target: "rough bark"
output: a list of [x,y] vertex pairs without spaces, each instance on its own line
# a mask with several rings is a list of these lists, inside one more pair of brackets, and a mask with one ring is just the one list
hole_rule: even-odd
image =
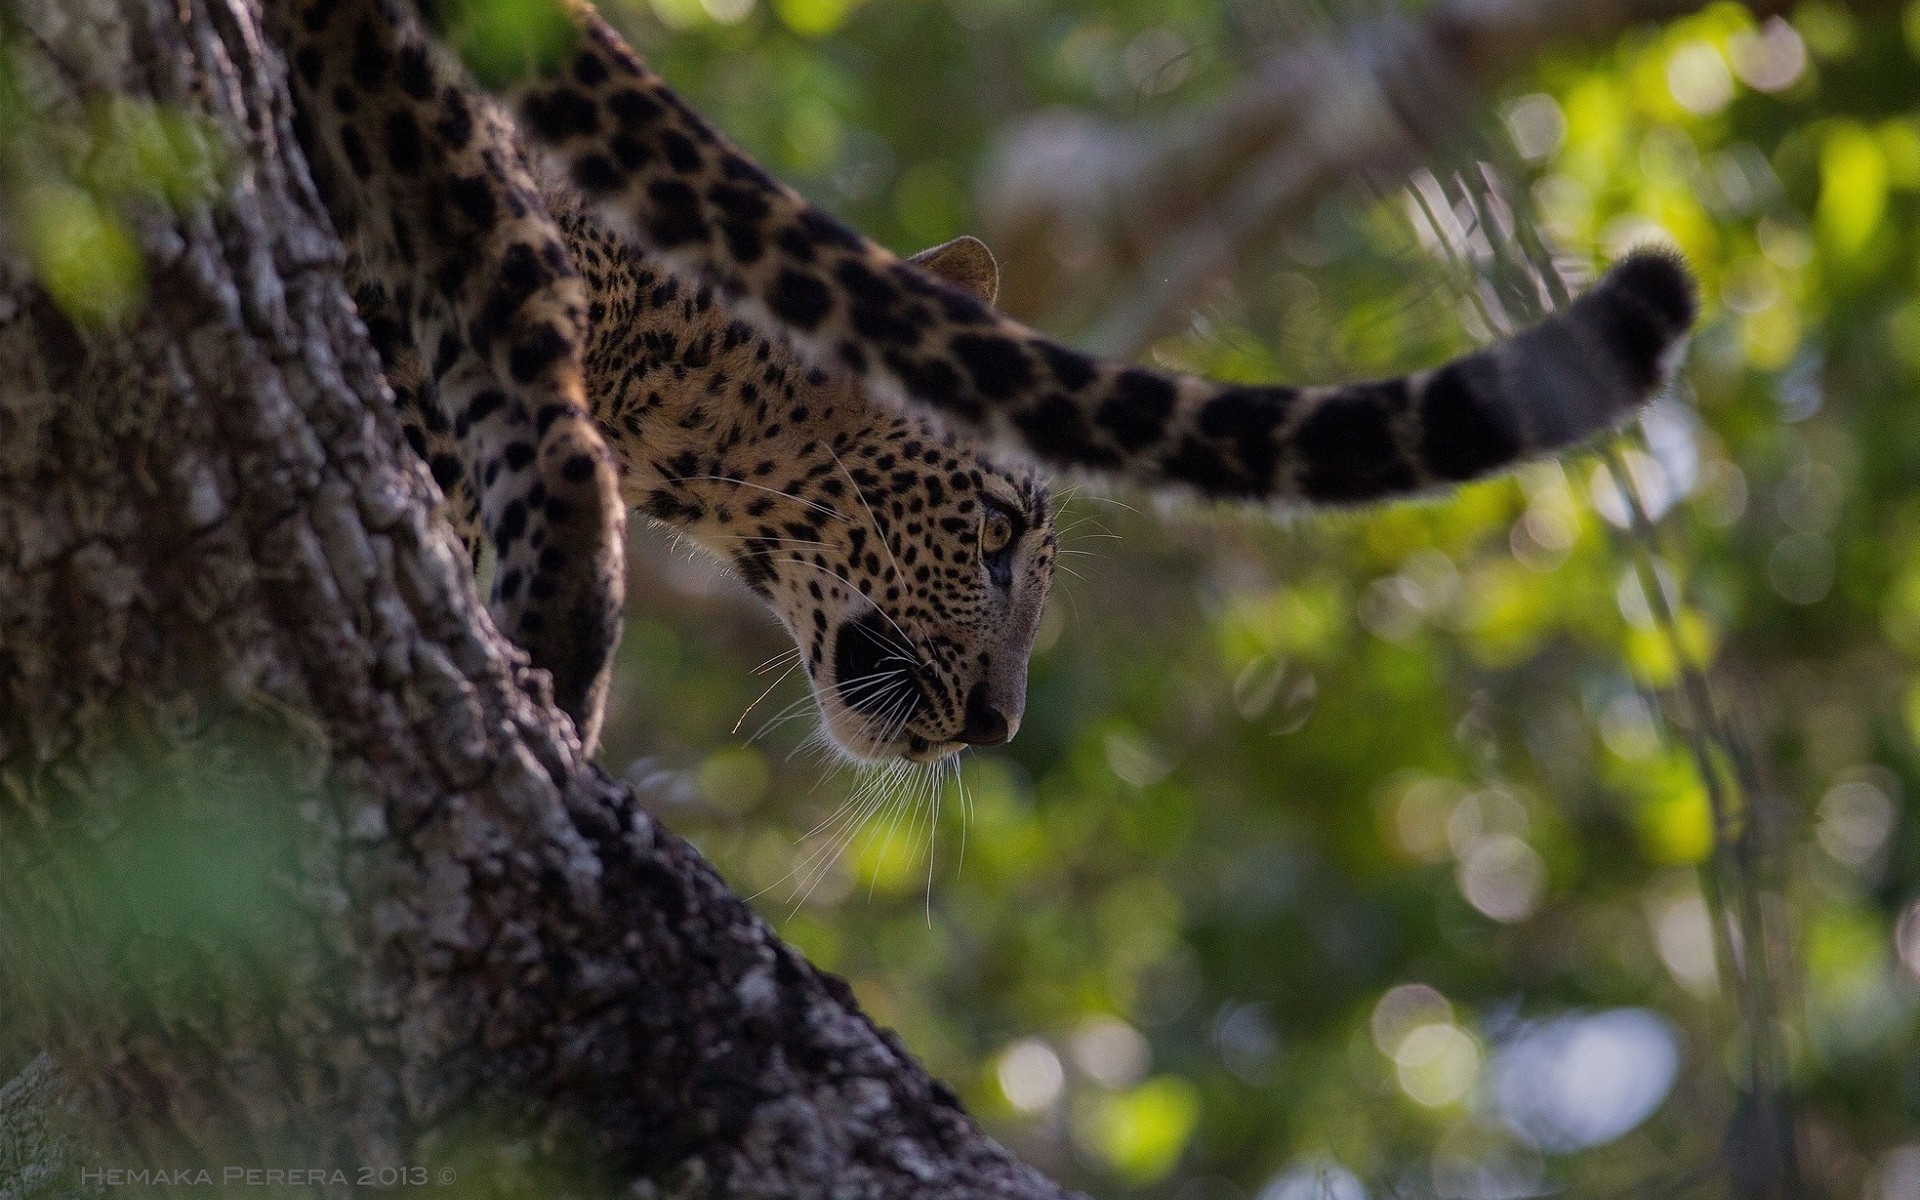
[[0,1086],[0,1200],[39,1200],[44,1197],[80,1194],[68,1135],[62,1126],[72,1100],[50,1058],[41,1054],[11,1080]]
[[[9,15],[42,118],[75,124],[86,100],[139,96],[199,118],[229,147],[219,194],[181,212],[149,204],[131,217],[148,269],[148,301],[119,327],[74,325],[0,245],[0,1010],[0,1064],[46,1055],[0,1094],[0,1130],[42,1152],[0,1151],[0,1195],[68,1194],[159,1170],[170,1183],[235,1182],[234,1169],[321,1171],[291,1180],[345,1195],[370,1171],[450,1171],[470,1190],[573,1194],[638,1184],[640,1195],[1034,1197],[1064,1194],[982,1135],[946,1090],[859,1012],[845,987],[786,948],[690,849],[591,764],[523,658],[492,629],[423,470],[405,452],[377,366],[339,279],[340,253],[299,161],[280,64],[245,0],[17,0]],[[78,1134],[76,1166],[59,1163],[62,1128]]]

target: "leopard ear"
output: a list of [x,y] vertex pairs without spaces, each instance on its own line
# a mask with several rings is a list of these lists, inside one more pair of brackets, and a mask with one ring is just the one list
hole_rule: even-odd
[[912,256],[910,261],[924,270],[974,295],[988,305],[992,305],[997,295],[999,280],[998,266],[989,248],[977,238],[964,235],[946,243],[924,250]]

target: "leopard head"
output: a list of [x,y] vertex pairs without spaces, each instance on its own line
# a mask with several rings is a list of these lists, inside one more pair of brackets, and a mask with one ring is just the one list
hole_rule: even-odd
[[[1057,545],[1048,487],[1037,470],[875,398],[849,375],[809,365],[800,353],[776,337],[719,338],[725,348],[701,387],[680,390],[724,393],[707,411],[732,411],[734,424],[722,423],[716,454],[710,416],[697,436],[674,436],[672,421],[654,419],[645,451],[650,479],[633,499],[643,510],[691,535],[733,570],[771,608],[798,646],[829,740],[849,757],[865,761],[936,761],[965,747],[1004,743],[1018,731],[1024,707],[1028,659],[1052,578]],[[990,302],[997,289],[997,267],[983,243],[964,237],[913,257],[923,269]]]
[[[929,422],[876,402],[851,380],[813,376],[811,386],[830,394],[825,409],[842,415],[810,468],[816,546],[792,546],[789,574],[760,583],[801,650],[827,735],[854,759],[933,761],[965,748],[1003,743],[1018,731],[1024,708],[1029,654],[1051,584],[1057,546],[1048,487],[1039,472],[1020,460],[1002,458]],[[991,302],[997,290],[997,267],[983,243],[966,237],[914,256],[917,265]],[[736,564],[750,581],[757,578],[740,558]]]

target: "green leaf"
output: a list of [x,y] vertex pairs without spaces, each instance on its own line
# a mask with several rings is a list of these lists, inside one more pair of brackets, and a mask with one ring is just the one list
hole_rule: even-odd
[[1125,1092],[1089,1096],[1076,1120],[1076,1135],[1086,1149],[1130,1183],[1143,1184],[1165,1177],[1177,1161],[1198,1122],[1200,1104],[1197,1089],[1186,1078],[1160,1075]]
[[1855,258],[1866,248],[1885,216],[1889,181],[1887,163],[1879,139],[1862,126],[1849,120],[1833,123],[1822,142],[1820,157],[1820,191],[1817,224],[1824,245],[1842,260]]
[[67,183],[46,182],[28,189],[20,203],[27,250],[38,279],[68,317],[82,324],[112,324],[125,318],[140,301],[146,284],[143,257],[121,219],[85,190]]

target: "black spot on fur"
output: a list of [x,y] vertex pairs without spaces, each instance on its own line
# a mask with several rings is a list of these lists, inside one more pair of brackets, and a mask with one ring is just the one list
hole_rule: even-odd
[[1512,461],[1522,448],[1510,423],[1496,417],[1479,398],[1468,361],[1447,366],[1431,377],[1421,395],[1420,424],[1420,454],[1428,471],[1447,481],[1462,481],[1475,478]]
[[765,255],[765,242],[762,226],[769,212],[767,202],[758,194],[732,185],[720,184],[709,188],[707,195],[708,201],[723,214],[722,224],[729,250],[737,261],[749,267]]
[[423,165],[423,147],[418,125],[409,112],[402,110],[389,113],[386,123],[386,144],[388,160],[397,171],[409,175],[417,173]]
[[592,194],[604,194],[620,191],[626,184],[626,175],[614,161],[604,154],[587,154],[573,162],[570,172],[572,180],[585,192]]
[[619,123],[630,128],[647,126],[658,119],[665,111],[659,102],[641,90],[629,87],[615,92],[607,101],[608,108]]
[[1303,490],[1309,498],[1326,501],[1357,501],[1410,490],[1417,481],[1393,441],[1391,408],[1404,398],[1404,383],[1398,382],[1354,389],[1335,401],[1323,404],[1306,419],[1297,436],[1304,471]]
[[599,114],[596,106],[587,98],[568,88],[561,87],[542,92],[538,91],[528,94],[522,106],[523,113],[531,127],[547,140],[562,142],[573,136],[590,137],[599,130]]
[[507,249],[495,278],[495,284],[479,316],[479,328],[491,337],[504,329],[529,298],[552,281],[553,272],[530,247],[523,243],[516,243]]
[[751,161],[737,155],[722,155],[721,169],[723,177],[732,181],[748,184],[761,191],[777,191],[779,186],[773,178]]
[[864,246],[858,236],[826,214],[816,209],[806,209],[799,218],[797,223],[806,235],[817,243],[856,253],[863,252]]
[[457,89],[451,86],[442,90],[439,109],[440,115],[435,125],[435,132],[447,149],[456,153],[464,149],[472,137],[474,126],[471,111],[464,95]]
[[479,424],[506,405],[506,396],[498,389],[485,389],[476,394],[470,402],[465,413],[465,418],[470,426]]
[[1175,389],[1167,379],[1142,369],[1128,369],[1114,381],[1111,395],[1100,405],[1095,418],[1102,429],[1127,450],[1137,450],[1156,441],[1162,436],[1175,404]]
[[1014,420],[1036,452],[1058,463],[1098,466],[1111,465],[1118,460],[1110,449],[1099,446],[1093,439],[1080,408],[1067,397],[1058,393],[1049,393],[1038,402],[1017,414]]
[[409,43],[400,49],[398,80],[403,91],[414,100],[425,102],[433,96],[433,81],[428,54],[424,46],[417,43]]
[[567,356],[574,349],[571,340],[551,322],[543,321],[513,345],[509,353],[509,369],[517,383],[531,383],[550,364]]
[[769,563],[769,553],[778,548],[774,544],[756,539],[747,542],[734,558],[734,566],[742,579],[756,594],[767,595],[767,585],[774,577],[774,569]]
[[1219,497],[1248,495],[1251,491],[1245,478],[1239,475],[1213,446],[1191,437],[1183,437],[1174,450],[1160,458],[1161,468],[1169,478],[1190,484],[1205,495]]
[[664,249],[706,239],[707,227],[698,197],[686,183],[673,179],[657,180],[648,187],[648,195],[652,206],[647,215],[647,224],[650,235]]
[[1007,337],[995,334],[962,334],[951,339],[949,347],[971,377],[976,388],[984,395],[993,400],[1005,400],[1031,385],[1033,378],[1032,364],[1019,344]]
[[1084,389],[1096,378],[1097,370],[1094,360],[1088,356],[1050,342],[1042,341],[1037,344],[1052,374],[1061,387],[1071,393]]
[[1231,444],[1249,479],[1263,483],[1272,479],[1278,467],[1281,450],[1275,434],[1297,396],[1294,390],[1282,387],[1229,387],[1203,407],[1198,414],[1198,428],[1206,437]]
[[481,176],[455,177],[448,185],[448,195],[453,207],[481,232],[489,231],[497,221],[498,211],[490,182]]
[[857,260],[849,259],[841,263],[836,274],[849,299],[851,319],[855,329],[861,336],[875,342],[904,347],[912,347],[919,340],[919,328],[898,289],[888,280]]
[[776,318],[804,331],[811,331],[819,327],[832,312],[833,298],[827,287],[814,275],[788,267],[783,268],[775,281],[768,305]]
[[817,256],[817,251],[812,241],[800,229],[789,226],[781,230],[776,236],[776,244],[786,256],[801,264],[811,264]]
[[596,87],[607,79],[609,74],[607,67],[596,54],[589,50],[582,50],[576,57],[573,64],[574,77],[583,85],[590,88]]
[[678,130],[666,129],[659,134],[659,143],[673,169],[686,173],[692,173],[700,169],[704,161],[698,145]]
[[376,90],[382,83],[391,58],[372,23],[363,19],[356,29],[351,71],[357,84],[368,91]]
[[516,499],[510,502],[504,509],[494,535],[496,550],[502,554],[525,533],[528,517],[527,508],[524,502]]
[[979,420],[984,411],[980,404],[963,390],[964,381],[948,362],[938,357],[921,358],[890,351],[884,356],[888,366],[912,395],[935,406],[953,412],[966,420]]
[[302,21],[306,29],[310,32],[318,33],[324,29],[330,21],[337,7],[337,0],[316,0],[307,6],[302,15]]
[[358,178],[365,179],[371,176],[372,166],[367,148],[357,129],[350,125],[340,126],[339,133],[341,147],[351,169]]
[[607,144],[616,163],[626,171],[636,171],[652,158],[651,152],[641,140],[623,131],[609,138]]

